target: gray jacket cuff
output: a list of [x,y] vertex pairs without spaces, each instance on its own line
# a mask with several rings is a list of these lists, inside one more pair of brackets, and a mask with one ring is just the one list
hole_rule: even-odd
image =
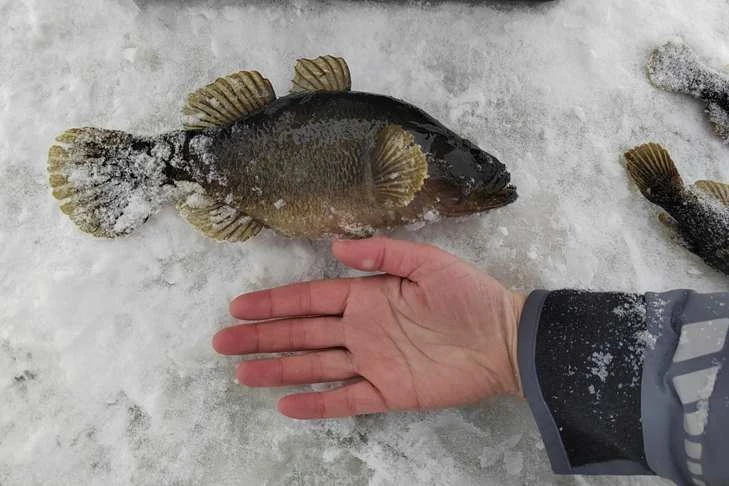
[[526,397],[541,434],[553,471],[559,474],[569,474],[572,470],[556,424],[546,403],[543,398],[537,374],[535,358],[537,337],[542,307],[549,291],[543,290],[535,290],[529,296],[522,311],[518,332],[518,362],[523,392]]
[[[581,474],[594,475],[598,474],[613,475],[640,475],[653,474],[644,465],[637,462],[620,459],[607,460],[574,466],[570,462],[569,456],[564,445],[560,431],[552,412],[544,398],[536,364],[537,340],[539,332],[539,325],[544,307],[545,301],[550,292],[545,290],[536,290],[530,294],[523,309],[518,332],[518,359],[523,391],[526,397],[541,434],[553,471],[558,474]],[[566,356],[565,361],[570,361]]]

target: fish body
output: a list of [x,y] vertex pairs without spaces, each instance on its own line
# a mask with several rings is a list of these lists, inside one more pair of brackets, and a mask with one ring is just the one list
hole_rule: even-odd
[[96,235],[112,237],[130,232],[140,224],[164,201],[175,200],[182,215],[205,233],[217,239],[237,241],[248,239],[266,226],[289,237],[367,237],[378,229],[448,216],[470,214],[505,205],[517,198],[507,170],[497,159],[451,131],[419,108],[387,96],[348,90],[348,70],[342,60],[326,56],[303,64],[315,77],[298,74],[294,79],[295,92],[276,99],[269,82],[256,73],[243,72],[221,79],[191,95],[186,108],[188,128],[152,137],[137,137],[123,132],[90,128],[69,130],[57,139],[63,144],[52,147],[49,157],[51,184],[63,210],[84,230]]
[[715,133],[729,144],[729,75],[715,70],[705,65],[688,46],[680,42],[671,41],[654,50],[647,64],[648,77],[655,86],[668,91],[683,93],[705,101],[707,105],[706,111],[710,122]]
[[729,275],[729,185],[713,181],[699,181],[691,186],[686,186],[667,151],[658,144],[650,143],[636,147],[625,154],[629,173],[641,192],[648,200],[664,209],[671,218],[662,215],[661,220],[676,231],[679,242],[689,250],[699,256],[708,264]]

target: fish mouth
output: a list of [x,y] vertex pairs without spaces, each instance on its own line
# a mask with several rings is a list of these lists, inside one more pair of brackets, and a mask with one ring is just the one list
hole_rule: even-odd
[[452,185],[444,181],[429,181],[424,191],[429,192],[435,196],[439,213],[445,216],[461,216],[480,212],[504,206],[513,202],[518,198],[516,187],[510,184],[497,189],[481,184],[472,188],[465,194],[464,188]]

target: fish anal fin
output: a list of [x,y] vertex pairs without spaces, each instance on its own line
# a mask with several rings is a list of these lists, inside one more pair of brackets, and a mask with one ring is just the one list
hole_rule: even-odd
[[186,130],[191,130],[225,126],[237,120],[253,114],[275,100],[275,94],[270,81],[256,71],[241,71],[220,78],[188,95],[183,111],[185,117],[183,125]]
[[294,69],[295,73],[292,83],[291,93],[322,91],[339,92],[350,91],[351,87],[351,83],[350,72],[345,60],[339,57],[335,57],[330,55],[326,55],[311,59],[298,59]]
[[711,197],[725,206],[729,206],[729,185],[711,180],[700,180],[693,184],[694,188]]
[[262,224],[233,207],[226,204],[214,201],[206,197],[195,194],[180,202],[177,206],[180,215],[187,221],[207,236],[217,240],[233,242],[242,242],[258,234],[264,228]]
[[403,207],[409,204],[417,193],[422,187],[427,176],[428,167],[426,157],[421,148],[414,140],[412,135],[399,125],[389,124],[380,129],[375,138],[375,145],[372,155],[372,174],[376,199],[388,207]]
[[624,154],[626,161],[626,168],[643,195],[649,200],[653,200],[657,192],[664,192],[672,190],[677,190],[683,187],[683,182],[667,150],[657,143],[648,143],[633,148]]

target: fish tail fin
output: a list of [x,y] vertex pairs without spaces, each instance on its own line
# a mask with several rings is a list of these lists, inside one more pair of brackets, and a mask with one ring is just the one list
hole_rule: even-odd
[[647,143],[636,147],[625,153],[626,167],[631,177],[641,192],[649,201],[661,205],[674,200],[680,195],[684,185],[679,173],[667,150],[657,143]]
[[666,90],[700,96],[700,85],[699,81],[709,75],[707,69],[700,61],[698,57],[691,48],[681,42],[670,41],[654,50],[646,66],[649,79],[656,87]]
[[165,174],[166,162],[155,155],[155,139],[137,137],[121,131],[92,128],[71,128],[55,138],[58,143],[50,147],[48,159],[49,183],[62,211],[83,231],[98,237],[114,238],[131,232],[157,211],[164,200],[165,186],[171,182]]

